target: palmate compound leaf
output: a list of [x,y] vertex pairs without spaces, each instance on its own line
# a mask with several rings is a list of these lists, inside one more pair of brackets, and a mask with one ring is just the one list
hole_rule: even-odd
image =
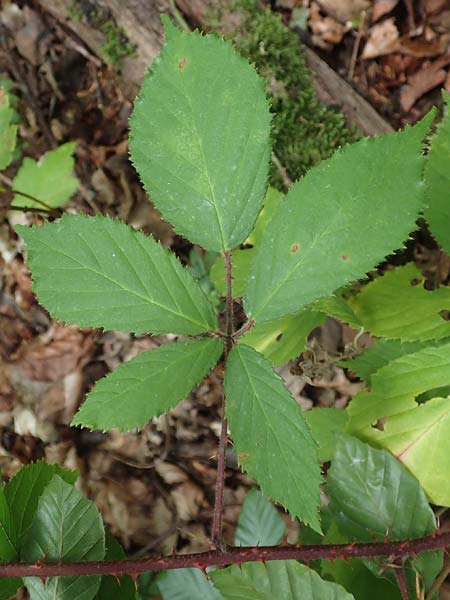
[[444,286],[432,291],[424,289],[425,278],[413,262],[387,272],[365,286],[360,293],[349,299],[348,303],[365,329],[375,336],[406,341],[424,340],[445,338],[450,336],[450,323],[445,319],[450,309],[450,288]]
[[[93,503],[83,496],[71,485],[63,481],[59,476],[55,475],[40,497],[37,510],[24,541],[21,557],[24,561],[70,562],[103,560],[105,553],[105,534],[101,516]],[[25,578],[24,582],[33,600],[93,600],[101,582],[101,576],[53,577],[47,579],[45,584],[37,577]]]
[[162,333],[197,334],[216,328],[217,322],[213,308],[189,272],[184,269],[176,257],[153,239],[121,222],[104,216],[64,215],[60,220],[37,227],[16,226],[17,231],[26,241],[28,262],[34,281],[34,289],[41,303],[55,316],[69,324],[74,324],[84,327],[98,327],[136,333]]
[[450,193],[450,94],[443,90],[442,92],[445,104],[445,114],[431,139],[430,147],[424,172],[425,186],[425,195],[426,207],[423,214],[429,225],[431,233],[446,252],[450,254],[450,213],[449,209]]
[[225,600],[275,600],[326,600],[353,600],[353,596],[339,585],[322,579],[315,571],[296,561],[273,561],[253,563],[246,563],[239,567],[234,565],[225,569],[220,569],[208,574],[214,584],[220,591]]
[[72,425],[79,425],[93,429],[108,430],[116,427],[123,432],[135,427],[142,428],[149,420],[160,415],[176,405],[180,401],[187,397],[194,386],[198,384],[216,363],[223,351],[223,342],[219,339],[208,339],[204,338],[167,344],[153,350],[143,352],[120,366],[104,378],[100,380],[89,394],[72,421]]
[[255,350],[243,344],[233,348],[229,355],[224,383],[226,398],[225,409],[231,435],[238,457],[239,463],[248,474],[256,479],[263,492],[281,504],[295,517],[310,525],[315,531],[320,531],[318,511],[321,477],[316,445],[300,408],[283,384],[281,378],[273,372],[269,362]]
[[253,265],[244,299],[246,314],[257,322],[268,321],[297,311],[319,298],[328,296],[347,283],[362,277],[389,253],[400,247],[414,227],[416,219],[423,205],[422,158],[422,141],[428,130],[432,116],[431,113],[416,126],[397,133],[371,139],[366,138],[337,152],[332,158],[311,169],[302,180],[294,184],[277,213],[267,227]]
[[[427,347],[411,354],[404,355],[392,361],[371,376],[371,392],[359,392],[353,399],[347,410],[350,419],[347,428],[348,432],[377,446],[390,450],[400,461],[404,463],[421,484],[431,501],[439,505],[450,506],[450,483],[447,474],[450,464],[450,400],[446,398],[437,398],[418,405],[415,399],[421,396],[424,392],[449,385],[450,381],[450,343],[444,343],[440,345]],[[437,464],[440,468],[430,468]]]
[[[351,436],[341,436],[335,449],[327,479],[327,491],[331,499],[330,507],[340,531],[347,541],[382,541],[387,535],[390,540],[412,539],[433,533],[436,529],[435,516],[419,483],[398,460],[386,451],[375,449]],[[442,553],[438,552],[422,553],[418,558],[404,564],[410,588],[415,588],[415,571],[420,573],[426,588],[430,585],[442,567]],[[377,574],[380,566],[378,561],[366,561],[367,565]],[[385,575],[395,582],[395,578],[391,572]]]
[[[45,203],[46,206],[57,207],[68,201],[78,188],[78,179],[73,175],[74,163],[73,154],[75,150],[76,144],[72,142],[68,142],[53,150],[48,151],[37,161],[26,156],[13,181],[13,189],[28,194]],[[19,193],[15,193],[13,201],[14,206],[21,206],[43,208],[42,204]]]
[[269,136],[271,119],[263,81],[256,72],[233,48],[231,44],[215,36],[178,31],[164,18],[166,39],[160,56],[155,61],[145,79],[140,95],[136,101],[131,121],[130,149],[132,161],[154,203],[179,234],[209,250],[223,251],[237,246],[249,235],[260,209],[265,190],[270,154]]

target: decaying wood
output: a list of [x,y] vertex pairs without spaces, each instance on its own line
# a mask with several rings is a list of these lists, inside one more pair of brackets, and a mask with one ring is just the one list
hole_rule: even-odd
[[[136,46],[135,56],[124,58],[120,64],[120,73],[123,84],[123,91],[130,99],[134,96],[141,82],[146,69],[158,52],[162,41],[162,28],[159,13],[170,8],[169,0],[96,0],[96,6],[109,10],[118,26],[122,28],[128,37]],[[315,87],[319,97],[325,104],[332,104],[340,108],[351,124],[355,125],[367,135],[378,135],[392,130],[391,126],[383,119],[367,101],[363,98],[342,78],[336,73],[312,49],[306,49],[307,59],[313,73]],[[70,18],[69,13],[74,0],[35,0],[38,4],[83,41],[93,54],[100,58],[102,54],[101,48],[104,40],[103,33],[91,25],[84,19],[79,22]],[[201,26],[206,11],[211,4],[211,0],[177,0],[176,4],[191,25]]]

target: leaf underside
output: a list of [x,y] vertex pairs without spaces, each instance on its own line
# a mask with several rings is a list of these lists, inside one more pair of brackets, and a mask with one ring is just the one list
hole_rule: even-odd
[[234,546],[268,546],[280,544],[286,531],[286,526],[281,516],[278,511],[269,500],[258,489],[254,488],[248,492],[244,500],[239,516],[235,534]]
[[153,239],[121,222],[104,216],[64,215],[60,220],[37,227],[15,227],[26,241],[28,262],[34,281],[34,289],[40,301],[52,315],[68,323],[84,327],[94,327],[138,333],[163,333],[198,334],[215,328],[217,323],[213,308],[191,275],[172,254]]
[[414,227],[416,219],[423,206],[422,157],[422,141],[429,127],[431,114],[421,122],[400,132],[377,138],[367,138],[344,148],[308,172],[306,176],[292,187],[277,213],[267,227],[253,265],[244,299],[246,314],[257,321],[268,321],[299,310],[319,298],[328,296],[348,282],[361,278],[389,253],[400,247]]
[[246,472],[257,480],[263,492],[284,506],[293,517],[297,517],[316,530],[320,531],[317,509],[319,502],[321,477],[316,445],[299,407],[284,385],[280,377],[274,373],[268,361],[251,347],[239,345],[232,349],[228,359],[224,384],[226,397],[226,414],[239,463]]
[[254,224],[260,209],[265,191],[270,154],[269,134],[271,117],[264,89],[264,81],[256,72],[233,48],[231,44],[216,36],[182,32],[165,20],[165,43],[160,55],[154,62],[145,79],[131,118],[130,152],[132,161],[153,201],[165,219],[172,223],[177,233],[208,250],[222,251],[234,248],[244,241]]
[[140,354],[120,366],[96,384],[74,418],[72,424],[106,431],[112,428],[117,428],[123,432],[135,427],[140,428],[153,418],[167,411],[188,396],[194,386],[198,384],[216,363],[222,353],[223,345],[221,339],[204,339],[171,343]]

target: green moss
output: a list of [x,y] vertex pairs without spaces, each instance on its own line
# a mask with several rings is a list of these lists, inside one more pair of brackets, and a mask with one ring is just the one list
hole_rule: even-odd
[[[233,0],[221,6],[209,15],[207,21],[208,29],[218,31],[231,38],[242,55],[254,63],[259,73],[265,77],[274,115],[272,135],[274,152],[292,180],[297,180],[312,166],[331,155],[338,146],[357,140],[361,135],[355,130],[347,129],[344,116],[339,112],[322,105],[319,101],[314,90],[310,71],[306,64],[305,53],[297,35],[286,27],[278,16],[268,8],[263,8],[257,0]],[[280,189],[284,188],[281,177],[276,167],[272,164],[271,173],[271,183]]]
[[133,55],[137,47],[131,43],[122,28],[119,27],[113,20],[109,20],[100,27],[105,36],[105,39],[101,47],[101,52],[104,59],[111,64],[116,64],[124,57]]

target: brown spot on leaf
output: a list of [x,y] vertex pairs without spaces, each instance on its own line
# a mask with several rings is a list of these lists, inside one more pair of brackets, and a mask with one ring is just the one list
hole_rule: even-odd
[[342,260],[347,261],[349,258],[350,257],[346,254],[342,254],[341,256]]
[[294,243],[291,248],[290,250],[293,254],[297,253],[300,247],[298,243]]
[[178,68],[183,69],[186,64],[186,60],[185,58],[181,58],[178,63]]
[[450,321],[450,311],[444,309],[444,310],[439,311],[439,316],[445,321]]
[[386,417],[383,417],[379,419],[373,424],[372,423],[372,428],[377,429],[381,431],[384,431],[386,420],[387,420]]
[[416,278],[415,278],[411,280],[410,283],[411,286],[415,286],[419,285],[420,281],[420,279]]
[[278,342],[282,339],[283,335],[283,333],[280,333],[276,336],[275,341]]

